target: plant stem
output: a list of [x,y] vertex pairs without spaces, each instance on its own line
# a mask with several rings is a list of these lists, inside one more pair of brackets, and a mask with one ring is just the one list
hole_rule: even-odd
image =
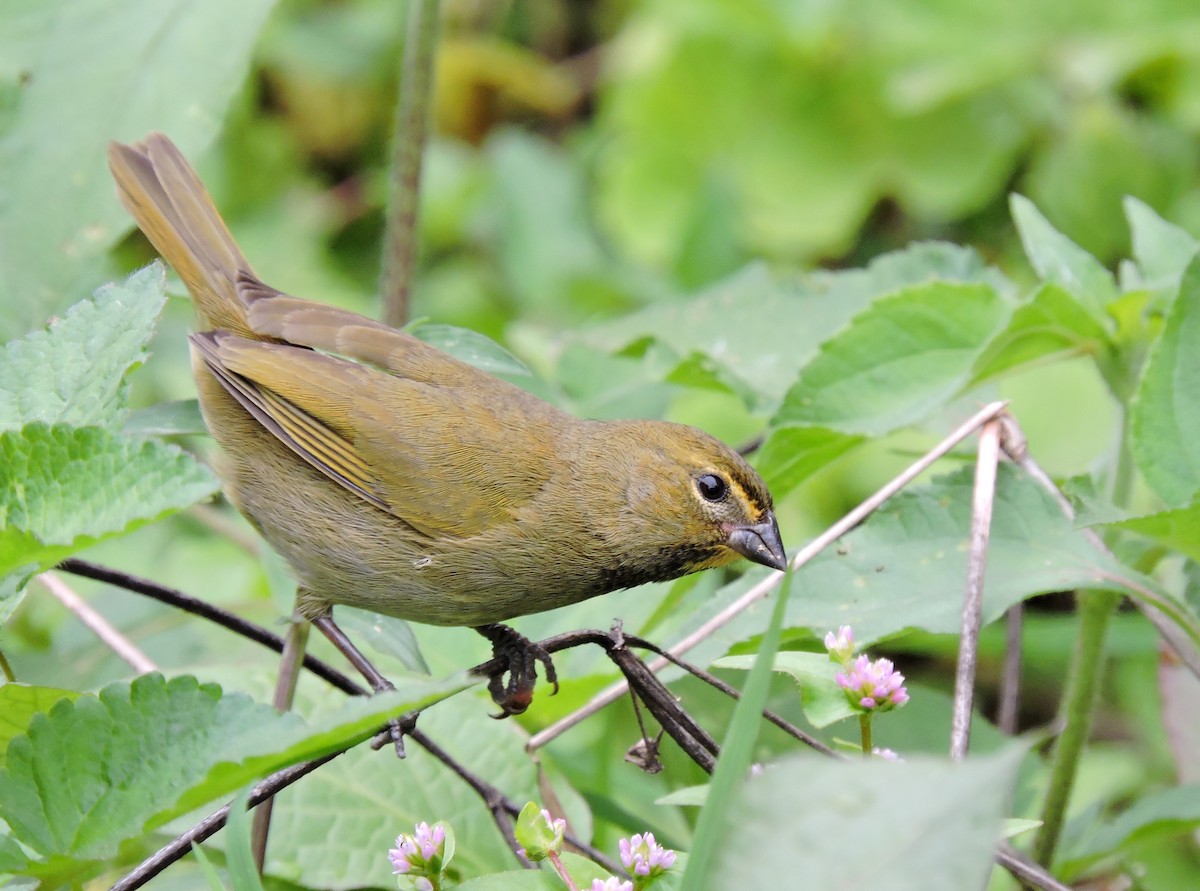
[[871,724],[871,713],[864,712],[859,714],[859,720],[862,744],[862,749],[864,756],[869,758],[873,751]]
[[[1106,591],[1088,591],[1079,593],[1078,608],[1080,619],[1079,635],[1071,662],[1061,713],[1063,729],[1053,751],[1048,791],[1041,817],[1043,823],[1034,842],[1033,855],[1036,861],[1046,866],[1051,865],[1061,833],[1079,762],[1090,732],[1091,722],[1105,661],[1106,637],[1112,616],[1120,600],[1120,594]],[[1134,466],[1130,445],[1128,412],[1124,414],[1110,493],[1113,503],[1119,507],[1128,506],[1133,483]]]
[[1104,662],[1106,633],[1120,595],[1104,591],[1090,591],[1079,593],[1080,630],[1069,672],[1062,710],[1063,730],[1054,747],[1048,790],[1041,814],[1043,824],[1038,832],[1033,849],[1034,860],[1048,867],[1053,858],[1062,828],[1079,761],[1090,730],[1091,718]]
[[381,283],[384,322],[399,328],[407,321],[417,253],[417,228],[422,160],[426,139],[433,86],[439,19],[439,0],[407,0],[406,33],[392,150],[390,195],[383,249]]

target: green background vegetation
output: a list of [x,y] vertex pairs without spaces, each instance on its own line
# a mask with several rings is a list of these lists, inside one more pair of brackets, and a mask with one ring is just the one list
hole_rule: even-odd
[[[414,317],[474,329],[502,343],[532,371],[513,378],[580,415],[670,417],[738,443],[765,434],[756,462],[777,496],[784,540],[793,551],[988,400],[1007,397],[1036,457],[1116,546],[1117,560],[1101,561],[1029,480],[1003,473],[985,619],[1034,596],[1025,631],[1023,728],[1053,721],[1077,630],[1068,592],[1106,571],[1113,591],[1153,590],[1189,634],[1200,626],[1195,568],[1200,457],[1200,268],[1191,264],[1200,227],[1200,14],[1189,0],[1100,2],[630,0],[446,3],[436,70],[435,133],[425,159]],[[87,557],[179,587],[271,626],[291,610],[286,572],[260,550],[244,521],[220,502],[177,512],[213,489],[213,479],[155,433],[211,458],[195,424],[186,342],[192,311],[177,281],[144,273],[71,311],[70,307],[154,257],[116,201],[103,159],[107,142],[163,129],[195,162],[258,275],[280,289],[378,316],[377,282],[403,16],[393,0],[19,1],[0,5],[0,341],[17,338],[60,316],[57,338],[19,340],[0,359],[0,521],[0,646],[25,688],[0,687],[15,738],[57,698],[40,688],[94,692],[130,671],[35,584],[21,600],[17,581],[96,540]],[[1162,656],[1155,630],[1130,606],[1114,615],[1097,708],[1056,869],[1066,878],[1123,871],[1154,891],[1195,889],[1200,861],[1187,833],[1200,823],[1200,698],[1196,680]],[[847,618],[910,676],[913,702],[877,723],[877,742],[908,754],[945,752],[962,577],[960,545],[969,503],[965,448],[853,537],[853,561],[828,555],[794,580],[783,646],[803,650]],[[385,850],[415,820],[450,820],[459,836],[456,864],[468,878],[513,866],[477,798],[418,751],[403,765],[358,749],[287,793],[277,814],[268,871],[273,881],[315,889],[391,885]],[[123,801],[71,839],[11,819],[24,783],[11,750],[0,772],[0,871],[19,871],[29,838],[50,884],[98,874],[112,880],[187,821],[166,822],[336,735],[348,740],[370,723],[306,678],[297,707],[309,728],[247,731],[211,770],[197,740],[188,798]],[[621,760],[636,734],[624,703],[559,740],[542,757],[574,827],[611,851],[619,835],[650,829],[682,851],[691,848],[696,811],[653,802],[704,778],[670,750],[665,773],[648,778]],[[562,694],[540,697],[522,722],[489,722],[484,698],[455,696],[423,716],[421,726],[515,798],[541,799],[523,739],[610,683],[616,670],[591,651],[561,659]],[[267,700],[274,661],[250,643],[122,592],[80,583],[80,590],[171,677],[188,674]],[[516,623],[530,637],[623,620],[664,645],[701,622],[760,576],[715,574],[607,597]],[[815,791],[852,783],[793,760],[777,785],[791,797],[740,802],[729,811],[815,835],[824,824]],[[261,721],[253,705],[175,680],[121,688],[150,717],[189,720],[224,701],[217,729]],[[85,697],[90,710],[41,724],[45,742],[73,726],[182,765],[185,753],[104,717],[112,702]],[[487,646],[467,630],[412,628],[434,679],[484,659]],[[412,641],[398,624],[346,616],[390,675],[416,678]],[[967,804],[948,800],[944,811],[910,812],[924,849],[944,864],[971,846],[944,824]],[[1004,810],[1015,761],[1004,753],[975,765],[981,821]],[[753,651],[770,611],[761,605],[695,658]],[[1023,762],[1009,814],[1036,817],[1047,777],[1038,756]],[[720,737],[732,708],[696,684],[678,682],[687,707]],[[1004,641],[995,622],[983,634],[980,705],[989,717]],[[794,682],[776,679],[771,706],[803,722]],[[187,862],[157,884],[199,887],[199,867]],[[1001,734],[978,719],[974,748],[1004,750]],[[764,730],[755,758],[791,750],[782,736]],[[897,782],[889,807],[901,821],[913,793]],[[917,858],[911,887],[936,887]],[[904,782],[930,789],[939,765]],[[854,736],[845,723],[822,729],[825,738]],[[764,857],[764,870],[810,868]]]

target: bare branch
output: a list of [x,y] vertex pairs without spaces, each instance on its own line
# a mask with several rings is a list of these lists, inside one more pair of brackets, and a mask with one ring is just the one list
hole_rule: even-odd
[[107,646],[139,675],[159,671],[157,665],[103,616],[96,611],[59,577],[50,571],[38,575],[36,580],[69,610]]
[[988,546],[994,502],[999,456],[1000,420],[994,419],[984,425],[980,437],[975,478],[966,585],[955,684],[950,753],[953,760],[963,760],[968,750],[978,650],[978,641],[981,627],[983,590]]

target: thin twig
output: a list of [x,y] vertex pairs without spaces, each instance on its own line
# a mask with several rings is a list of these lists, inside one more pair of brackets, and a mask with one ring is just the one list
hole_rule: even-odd
[[[790,567],[795,570],[803,566],[828,546],[860,523],[881,505],[984,424],[1004,412],[1007,402],[993,402],[980,410],[904,471],[860,504],[794,556]],[[771,593],[782,581],[784,572],[774,572],[755,585],[736,601],[670,648],[670,652],[678,655],[689,650],[706,639],[754,603]],[[531,737],[526,746],[527,750],[534,752],[597,711],[620,698],[628,688],[625,681],[620,681],[603,690],[583,706]],[[648,664],[652,672],[658,672],[669,663],[661,657]]]
[[1071,887],[1060,882],[1044,869],[1029,860],[1007,843],[1001,843],[996,850],[995,861],[1004,868],[1019,881],[1042,891],[1072,891]]
[[1019,602],[1010,607],[1006,612],[1006,641],[1002,675],[999,690],[999,699],[997,723],[1002,732],[1010,736],[1016,734],[1019,726],[1020,681],[1022,661],[1023,614],[1024,610],[1023,603]]
[[[156,600],[192,614],[197,615],[279,653],[284,651],[284,639],[261,626],[243,619],[207,602],[146,579],[76,558],[70,558],[57,565],[59,570],[111,584]],[[353,695],[362,689],[347,676],[326,663],[307,654],[304,659],[304,667],[343,692]]]
[[410,0],[406,5],[406,34],[391,160],[391,190],[383,248],[381,289],[385,322],[398,328],[407,322],[417,253],[417,223],[419,208],[421,170],[432,95],[439,20],[438,0]]
[[[741,692],[721,679],[642,638],[626,634],[626,644],[650,650],[709,685],[735,700],[740,700]],[[805,732],[768,709],[764,709],[762,713],[764,718],[799,741],[825,755],[837,758],[845,758],[842,754],[837,752],[818,739]]]
[[959,761],[965,758],[969,744],[979,638],[982,620],[982,603],[987,554],[996,489],[997,470],[999,458],[1000,420],[993,419],[983,426],[980,436],[974,486],[965,596],[962,617],[959,651],[956,671],[950,752],[951,758]]
[[59,577],[51,572],[43,572],[36,578],[41,584],[107,646],[139,675],[159,671],[158,666],[103,616],[96,611]]
[[[203,842],[224,827],[231,807],[227,804],[170,842],[154,854],[144,860],[133,870],[112,886],[110,891],[135,891],[189,852],[193,844]],[[248,802],[249,807],[255,806],[346,751],[342,750],[311,761],[292,766],[270,775],[252,789]]]

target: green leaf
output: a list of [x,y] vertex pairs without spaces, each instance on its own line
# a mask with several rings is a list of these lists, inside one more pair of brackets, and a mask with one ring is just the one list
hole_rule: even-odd
[[263,891],[263,886],[252,851],[251,838],[251,817],[247,808],[251,789],[247,788],[230,803],[230,808],[225,829],[227,862],[233,891]]
[[[806,718],[815,728],[823,728],[843,719],[859,714],[850,705],[842,688],[837,685],[835,678],[842,668],[830,661],[827,654],[797,651],[785,651],[777,653],[772,667],[774,671],[790,676],[800,688],[802,707]],[[724,657],[713,664],[718,668],[750,669],[756,657],[739,655]]]
[[1161,335],[1149,357],[1132,405],[1131,442],[1136,463],[1152,489],[1171,507],[1187,504],[1200,487],[1200,363],[1197,359],[1195,345],[1200,342],[1200,259],[1193,259],[1184,273],[1178,295],[1169,312]]
[[0,432],[0,577],[32,563],[48,567],[75,550],[188,506],[212,494],[218,486],[214,477],[180,449],[160,442],[125,439],[97,427],[48,426],[37,422],[15,431]]
[[[898,494],[842,541],[837,549],[827,549],[796,574],[796,586],[789,610],[789,627],[805,627],[818,636],[849,623],[862,646],[914,627],[937,633],[955,634],[960,630],[974,475],[968,467],[925,488]],[[984,622],[995,620],[1011,605],[1036,594],[1087,588],[1118,591],[1164,609],[1195,640],[1200,640],[1200,620],[1161,585],[1098,551],[1066,517],[1044,489],[1008,465],[1000,467],[989,547],[983,610]],[[740,631],[748,637],[752,629],[743,624]]]
[[[292,787],[276,804],[267,862],[267,874],[299,882],[312,889],[384,888],[395,883],[386,854],[400,832],[412,832],[416,822],[449,821],[459,841],[453,863],[464,877],[486,875],[512,866],[512,855],[484,802],[455,773],[411,740],[403,766],[381,762],[380,754],[359,746]],[[536,768],[523,749],[528,736],[516,723],[492,721],[488,704],[475,697],[457,696],[422,714],[418,726],[456,759],[518,801],[541,799]],[[302,698],[297,707],[307,710],[309,701]]]
[[1097,320],[1105,319],[1104,307],[1119,295],[1112,276],[1096,259],[1054,228],[1028,198],[1014,194],[1010,200],[1010,209],[1026,254],[1034,270],[1043,280],[1060,285],[1080,298]]
[[1049,358],[1064,358],[1075,355],[1091,355],[1104,358],[1112,348],[1111,340],[1105,330],[1071,292],[1059,285],[1048,283],[1037,289],[1032,298],[1013,313],[1005,329],[996,336],[976,362],[972,377],[973,384],[998,375],[1018,366]]
[[343,605],[339,607],[337,620],[340,627],[355,639],[367,643],[379,652],[395,657],[410,671],[425,674],[431,673],[410,626],[406,621],[392,617]]
[[841,456],[867,440],[864,436],[844,434],[822,427],[783,426],[770,430],[764,444],[754,457],[754,464],[777,499]]
[[1107,522],[1101,525],[1128,530],[1155,540],[1195,560],[1200,560],[1200,503],[1194,502],[1181,508]]
[[775,594],[776,601],[758,652],[732,716],[709,787],[705,808],[700,813],[693,846],[681,880],[682,887],[698,887],[709,878],[726,842],[725,817],[743,782],[750,765],[761,724],[761,715],[769,694],[770,672],[780,644],[784,617],[795,576],[789,569]]
[[1188,232],[1164,220],[1147,205],[1136,198],[1129,196],[1124,199],[1124,208],[1132,236],[1132,254],[1137,263],[1142,281],[1146,287],[1174,288],[1200,245]]
[[1078,848],[1064,853],[1061,859],[1065,865],[1079,867],[1145,841],[1155,836],[1179,836],[1200,827],[1200,785],[1187,785],[1147,793],[1114,819],[1098,826],[1093,824]]
[[57,702],[64,699],[73,700],[80,696],[79,692],[46,687],[33,686],[17,683],[8,683],[0,687],[0,768],[3,767],[9,742],[18,735],[24,732],[34,714],[47,712]]
[[425,706],[466,686],[460,681],[410,685],[399,691],[353,700],[331,715],[307,725],[294,713],[282,714],[241,694],[222,694],[219,687],[184,676],[167,681],[154,674],[107,686],[100,694],[57,703],[48,714],[34,715],[25,733],[10,742],[6,766],[0,772],[0,816],[10,824],[14,836],[39,854],[85,860],[113,856],[120,844],[281,767],[324,755],[372,735],[389,716]]
[[[116,199],[104,159],[109,139],[137,140],[156,127],[170,134],[187,156],[194,156],[214,136],[225,117],[227,104],[244,79],[252,49],[273,0],[219,0],[198,4],[185,0],[132,0],[115,6],[107,0],[48,0],[34,4],[39,20],[28,32],[41,38],[29,54],[30,65],[21,98],[0,141],[0,289],[6,312],[0,318],[0,335],[22,331],[64,306],[66,297],[97,276],[97,259],[132,223]],[[14,14],[22,19],[24,3],[0,6],[0,32]]]
[[[800,756],[788,756],[747,780],[723,819],[726,831],[716,853],[716,863],[700,888],[775,888],[780,876],[804,876],[804,885],[814,888],[885,888],[889,891],[948,891],[985,887],[1023,748],[1011,748],[997,755],[973,758],[960,763],[922,757],[894,763],[873,759],[844,762]],[[870,856],[864,856],[864,839],[869,839]]]
[[49,327],[8,343],[0,353],[0,379],[6,382],[0,393],[0,430],[10,430],[35,421],[111,428],[117,425],[126,400],[125,376],[146,359],[145,347],[153,333],[155,323],[165,300],[163,266],[156,264],[133,274],[124,284],[108,284],[70,308],[62,319],[53,321]]
[[405,329],[421,340],[461,360],[492,374],[527,376],[532,374],[527,366],[498,343],[484,335],[469,329],[443,324],[421,322]]
[[967,383],[976,358],[1009,315],[1007,303],[988,285],[935,282],[914,286],[877,301],[853,319],[848,328],[822,344],[819,354],[805,366],[772,422],[773,426],[806,425],[825,427],[852,434],[880,435],[919,419],[942,406]]
[[160,403],[132,411],[127,415],[122,430],[126,435],[144,437],[156,436],[199,435],[207,434],[207,429],[203,419],[197,398]]
[[975,251],[941,243],[923,243],[877,258],[866,269],[813,273],[792,279],[775,276],[763,264],[753,264],[684,301],[665,302],[585,330],[582,339],[599,348],[648,355],[662,376],[686,383],[707,379],[707,386],[720,386],[742,397],[753,409],[774,410],[799,371],[816,354],[818,347],[875,299],[908,286],[936,279],[991,283],[998,289],[1007,288],[1001,276],[983,265]]

